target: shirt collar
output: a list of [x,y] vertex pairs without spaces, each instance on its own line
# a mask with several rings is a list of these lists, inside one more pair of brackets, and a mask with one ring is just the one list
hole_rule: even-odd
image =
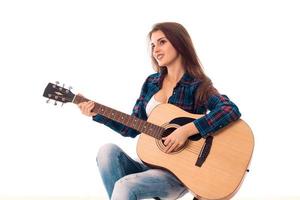
[[[178,83],[178,85],[186,86],[190,86],[195,84],[199,84],[197,83],[201,82],[190,75],[186,72],[185,72],[183,76],[181,78]],[[163,85],[162,84],[162,82],[166,74],[167,73],[160,72],[158,74],[157,72],[157,77],[156,77],[151,81],[155,84],[159,86]]]
[[190,86],[196,84],[198,84],[200,81],[193,77],[189,74],[186,72],[185,73],[182,77],[180,81],[177,83],[185,86]]

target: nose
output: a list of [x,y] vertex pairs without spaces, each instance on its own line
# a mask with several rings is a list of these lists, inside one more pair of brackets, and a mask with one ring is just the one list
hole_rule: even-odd
[[155,53],[159,52],[160,48],[159,45],[155,45],[153,49],[154,54]]

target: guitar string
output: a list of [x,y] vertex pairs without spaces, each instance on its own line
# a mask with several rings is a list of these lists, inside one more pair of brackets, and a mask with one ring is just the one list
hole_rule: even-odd
[[183,149],[194,154],[198,155],[200,153],[201,149],[199,146],[199,150],[197,147],[187,147]]
[[[197,155],[198,153],[199,152],[201,151],[199,149],[201,148],[198,149],[194,147],[187,147],[183,150],[185,150]],[[72,101],[73,99],[66,98],[67,101]]]
[[190,148],[185,148],[184,150],[191,152],[197,155],[199,153],[200,153],[200,149],[199,152],[196,151],[198,151],[198,150]]

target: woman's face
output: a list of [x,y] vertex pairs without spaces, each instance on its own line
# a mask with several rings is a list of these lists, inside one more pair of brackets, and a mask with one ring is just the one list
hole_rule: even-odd
[[171,65],[179,58],[179,54],[178,53],[169,40],[167,39],[165,35],[162,31],[158,30],[158,31],[153,32],[151,36],[151,41],[152,55],[155,59],[158,62],[159,66],[167,66]]

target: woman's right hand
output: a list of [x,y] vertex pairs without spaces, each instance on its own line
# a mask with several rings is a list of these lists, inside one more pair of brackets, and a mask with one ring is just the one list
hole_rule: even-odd
[[98,114],[92,111],[95,105],[96,104],[92,101],[86,101],[88,102],[83,102],[78,104],[78,106],[82,113],[83,114],[90,117],[93,116],[94,116]]

